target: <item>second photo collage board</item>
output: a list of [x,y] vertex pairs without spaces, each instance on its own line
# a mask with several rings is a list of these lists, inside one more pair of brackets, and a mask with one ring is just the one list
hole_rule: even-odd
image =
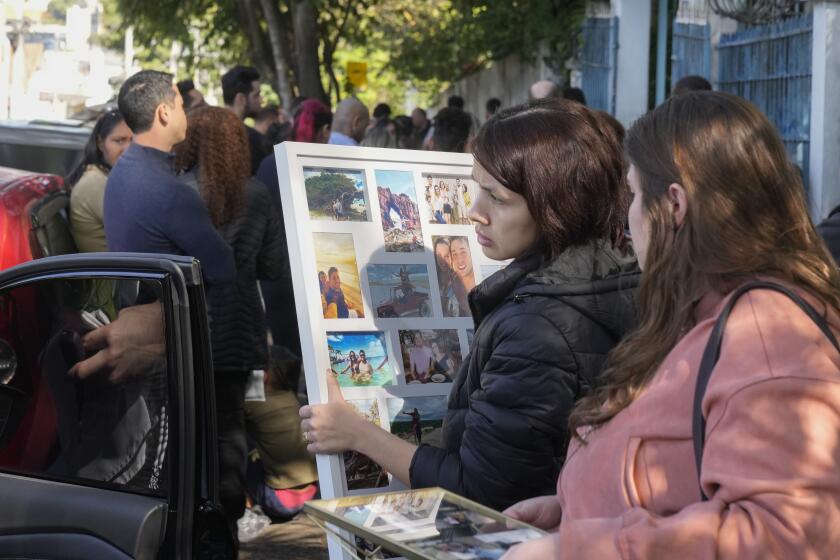
[[[448,395],[457,372],[468,355],[474,329],[466,294],[478,283],[505,265],[484,257],[468,215],[479,188],[471,177],[472,157],[466,154],[329,146],[286,142],[276,147],[278,169],[308,392],[312,404],[326,401],[326,375],[335,377],[344,397],[360,415],[412,444],[439,444]],[[363,454],[349,452],[342,457],[317,458],[324,498],[403,488]]]

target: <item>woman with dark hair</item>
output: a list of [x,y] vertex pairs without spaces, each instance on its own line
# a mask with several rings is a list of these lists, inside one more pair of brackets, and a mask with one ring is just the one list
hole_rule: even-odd
[[176,148],[175,167],[186,171],[182,180],[197,187],[207,206],[212,222],[233,250],[237,272],[236,283],[215,285],[207,289],[208,311],[210,321],[218,427],[221,501],[226,518],[233,525],[245,509],[245,471],[247,450],[244,405],[245,386],[252,370],[266,370],[269,366],[265,318],[257,285],[257,280],[278,278],[283,273],[285,248],[281,237],[279,217],[266,187],[250,176],[250,148],[245,129],[234,113],[220,107],[205,107],[189,113],[186,139]]
[[537,498],[517,505],[507,513],[557,533],[511,549],[505,559],[719,558],[835,558],[840,547],[840,430],[840,274],[810,221],[802,183],[774,126],[757,108],[741,98],[725,93],[697,92],[676,96],[638,120],[629,131],[625,146],[630,165],[628,180],[633,197],[628,221],[643,273],[639,290],[640,326],[611,353],[603,385],[578,403],[569,422],[575,436],[555,496]]
[[366,454],[398,479],[415,487],[440,486],[494,508],[505,508],[523,499],[552,493],[568,442],[567,419],[575,402],[597,384],[608,351],[635,325],[635,289],[639,272],[634,255],[624,248],[623,232],[627,198],[622,151],[612,129],[595,113],[578,104],[550,98],[500,112],[481,129],[472,147],[475,160],[473,176],[480,188],[470,211],[484,255],[496,260],[513,262],[474,288],[468,296],[476,331],[469,356],[463,363],[452,387],[440,447],[414,446],[364,421],[343,401],[302,408],[303,426],[312,452],[331,453],[350,448]]
[[66,179],[66,186],[71,189],[70,212],[70,221],[75,242],[81,252],[102,252],[107,251],[104,226],[104,195],[108,174],[116,162],[131,143],[132,133],[119,111],[114,109],[102,114],[95,124],[84,150],[83,159]]

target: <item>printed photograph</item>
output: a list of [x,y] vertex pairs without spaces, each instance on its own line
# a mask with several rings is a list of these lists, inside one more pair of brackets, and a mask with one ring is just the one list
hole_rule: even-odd
[[342,221],[369,221],[367,202],[365,196],[366,188],[364,171],[326,168],[312,168],[304,167],[303,173],[310,219],[315,220]]
[[[475,530],[468,527],[461,527],[456,525],[440,533],[444,538],[431,539],[413,543],[425,557],[437,559],[478,560],[498,560],[511,548],[517,544],[543,536],[543,534],[533,529],[516,529],[485,534],[476,534]],[[460,533],[472,533],[472,536],[458,536]]]
[[430,286],[427,266],[416,264],[395,264],[391,265],[377,264],[367,266],[368,281],[371,298],[371,305],[378,318],[421,317],[432,317],[432,307],[430,299]]
[[424,247],[421,226],[420,213],[416,198],[413,174],[407,171],[382,171],[376,170],[375,174],[382,226],[386,252],[422,252]]
[[440,329],[436,330],[399,330],[399,337],[405,374],[405,379],[407,384],[422,383],[447,383],[452,381],[463,361],[457,331],[453,329]]
[[330,366],[341,387],[379,387],[393,384],[394,376],[394,369],[389,361],[385,336],[383,332],[327,332],[327,338]]
[[470,177],[434,175],[430,174],[423,174],[423,193],[430,212],[429,223],[436,224],[467,225],[471,224],[468,213],[477,194],[477,185]]
[[424,443],[439,446],[441,442],[441,429],[447,408],[447,396],[439,396],[394,398],[387,398],[387,404],[391,433],[405,440],[418,445]]
[[[348,490],[357,490],[383,487],[388,485],[388,477],[382,467],[363,454],[353,451],[344,451],[343,456],[345,472]],[[374,398],[370,400],[350,400],[346,401],[365,419],[381,427],[380,414],[378,403]]]
[[471,255],[471,251],[468,238],[464,236],[433,236],[433,245],[442,310],[445,317],[470,317],[471,313],[468,302],[468,293],[475,287],[476,282]]
[[359,274],[356,259],[352,234],[313,233],[318,279],[323,315],[325,319],[364,318],[364,308],[361,294]]

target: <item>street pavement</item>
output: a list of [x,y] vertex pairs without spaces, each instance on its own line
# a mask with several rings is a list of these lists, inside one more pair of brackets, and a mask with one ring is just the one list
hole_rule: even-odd
[[255,539],[240,544],[239,560],[273,560],[277,559],[292,560],[328,560],[325,537],[322,530],[312,523],[306,516],[301,514],[290,522],[273,524],[265,528]]

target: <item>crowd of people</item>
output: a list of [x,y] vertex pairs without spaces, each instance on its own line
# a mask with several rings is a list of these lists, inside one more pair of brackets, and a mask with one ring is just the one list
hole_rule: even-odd
[[[258,72],[237,66],[222,77],[224,107],[210,107],[191,82],[174,83],[169,74],[145,70],[129,78],[120,89],[117,109],[104,114],[93,131],[82,165],[69,177],[72,228],[80,249],[192,255],[201,261],[207,293],[213,351],[222,509],[233,528],[249,500],[278,516],[291,516],[317,491],[310,453],[362,452],[410,487],[441,486],[550,532],[548,536],[512,547],[504,559],[668,557],[831,557],[840,547],[840,328],[840,271],[820,233],[840,252],[838,213],[816,228],[808,215],[801,176],[771,122],[747,100],[712,90],[701,77],[679,81],[670,99],[625,129],[611,115],[588,108],[582,91],[545,81],[532,85],[528,103],[504,109],[499,99],[488,99],[483,120],[464,110],[464,99],[453,95],[431,120],[422,108],[394,119],[386,103],[369,109],[353,96],[331,109],[320,100],[298,98],[288,111],[262,105]],[[511,263],[479,284],[459,260],[463,237],[436,238],[435,257],[452,272],[440,288],[450,314],[474,318],[475,335],[458,372],[417,333],[408,360],[417,379],[443,369],[454,378],[439,446],[415,445],[374,426],[343,401],[301,407],[298,425],[294,389],[300,370],[300,351],[278,181],[272,146],[283,140],[472,153],[475,195],[445,180],[426,185],[435,223],[472,223],[485,257]],[[319,273],[325,316],[349,316],[337,268]],[[245,387],[252,370],[267,370],[265,403],[245,404]],[[351,375],[371,375],[373,367],[360,350],[347,367]],[[249,436],[263,460],[258,473],[248,472]]]

